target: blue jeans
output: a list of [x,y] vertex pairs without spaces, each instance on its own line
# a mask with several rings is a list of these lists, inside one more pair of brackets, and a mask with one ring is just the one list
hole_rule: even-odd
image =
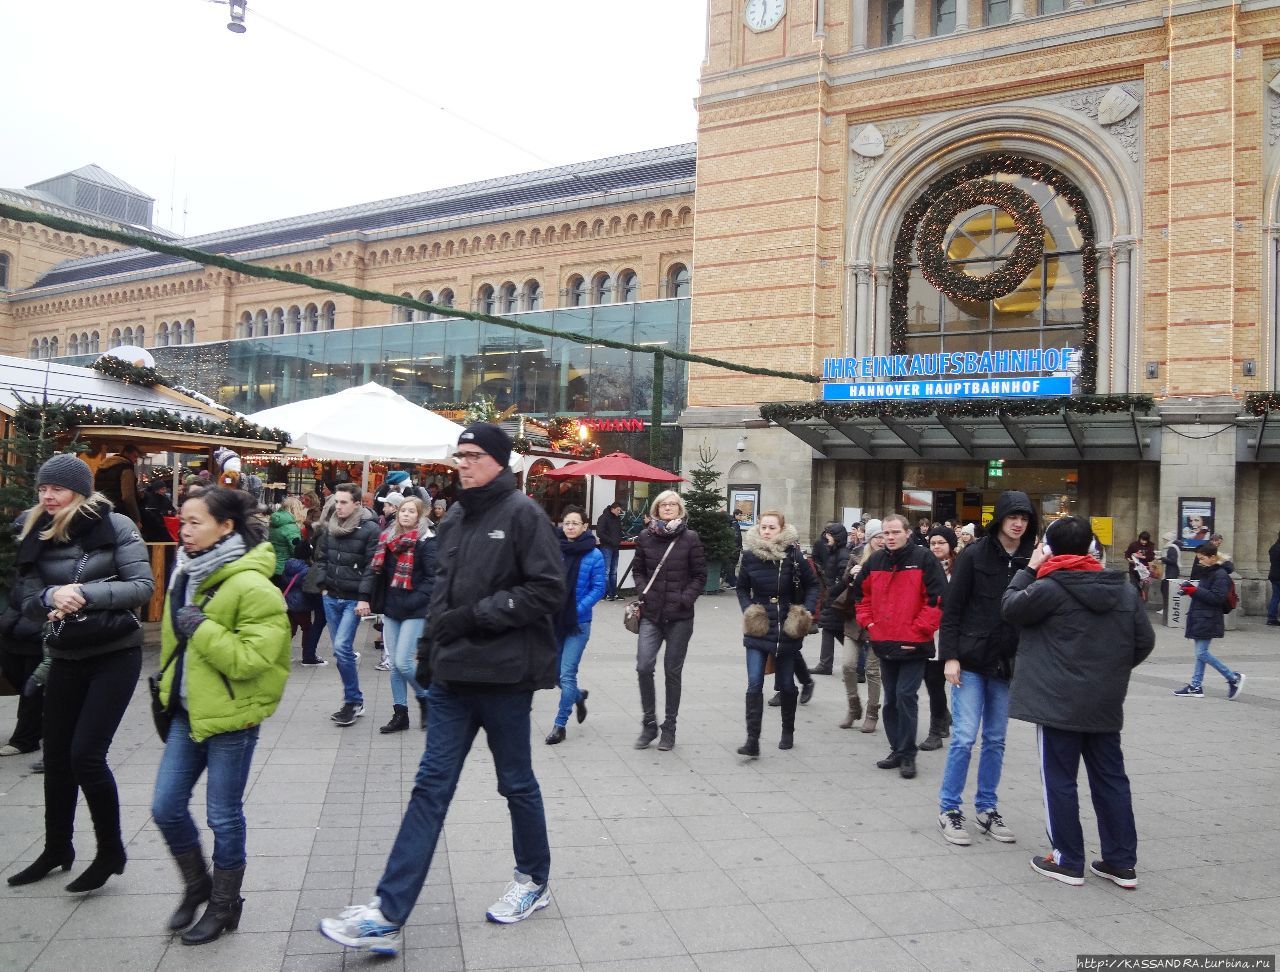
[[217,734],[197,744],[191,738],[187,711],[178,711],[173,718],[159,767],[151,811],[157,826],[174,856],[200,847],[198,829],[189,809],[192,792],[202,773],[207,772],[207,823],[214,836],[212,861],[215,869],[230,870],[242,867],[246,860],[246,823],[243,807],[243,796],[259,733],[259,726]]
[[542,885],[549,879],[550,855],[542,796],[531,764],[530,719],[532,692],[454,692],[436,682],[428,688],[428,737],[408,805],[377,890],[383,915],[398,926],[406,922],[424,885],[438,839],[467,756],[479,729],[484,728],[497,775],[498,791],[508,802],[516,870]]
[[394,705],[407,705],[407,688],[411,686],[416,698],[426,698],[426,690],[416,683],[417,644],[425,626],[425,618],[413,618],[400,621],[383,615],[383,638],[388,660],[391,665],[390,680]]
[[1193,676],[1191,684],[1197,688],[1202,686],[1204,671],[1207,664],[1219,672],[1229,683],[1234,681],[1237,674],[1213,655],[1209,650],[1211,639],[1195,639],[1195,660]]
[[1007,729],[1010,682],[962,670],[960,684],[952,687],[951,704],[951,738],[939,793],[940,810],[944,812],[960,809],[972,751],[981,724],[982,744],[978,767],[974,807],[977,812],[989,812],[998,808],[997,790],[1001,776]]
[[555,720],[555,726],[565,727],[574,704],[580,700],[581,696],[577,678],[580,662],[590,636],[591,622],[580,623],[578,632],[566,635],[560,644],[560,654],[559,683],[561,692],[558,711]]
[[[775,659],[775,678],[774,683],[775,691],[794,694],[798,691],[794,679],[797,661],[800,657],[800,651],[784,651],[777,652]],[[747,680],[747,694],[758,694],[763,692],[765,674],[764,669],[769,653],[758,649],[746,648]]]
[[605,597],[614,597],[617,593],[617,569],[619,557],[619,550],[601,546],[598,548],[604,560],[606,575],[606,584]]
[[357,600],[336,598],[325,595],[323,599],[326,620],[332,639],[335,660],[343,687],[344,703],[363,705],[363,697],[360,690],[356,660],[354,656],[354,642],[359,620],[355,612]]
[[1270,582],[1271,592],[1271,596],[1268,607],[1267,614],[1267,621],[1273,621],[1277,620],[1277,613],[1280,608],[1280,582],[1274,581]]

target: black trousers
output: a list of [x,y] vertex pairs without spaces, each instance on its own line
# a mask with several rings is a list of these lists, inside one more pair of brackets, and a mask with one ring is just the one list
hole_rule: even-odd
[[[20,695],[18,699],[16,725],[8,744],[26,752],[33,752],[40,748],[43,716],[43,691],[39,690],[32,696]],[[8,680],[20,693],[32,674],[42,661],[42,657],[39,653],[32,655],[5,652],[0,653],[0,667]]]
[[1098,827],[1102,856],[1105,862],[1118,868],[1133,868],[1136,863],[1137,839],[1130,784],[1125,769],[1119,732],[1087,733],[1036,726],[1046,813],[1046,830],[1057,862],[1070,870],[1082,873],[1085,863],[1085,848],[1079,814],[1077,779],[1080,761],[1083,757]]
[[892,752],[899,756],[914,759],[917,754],[918,706],[917,699],[925,668],[925,659],[882,659],[880,665],[884,701],[881,713],[888,739],[892,747]]
[[137,685],[141,669],[141,647],[136,647],[75,661],[54,659],[45,688],[44,727],[46,848],[57,852],[72,845],[78,789],[83,792],[91,815],[100,851],[122,848],[118,794],[115,779],[107,763],[107,753]]
[[944,672],[944,662],[940,660],[930,660],[925,663],[924,683],[928,693],[931,723],[944,723],[948,715],[948,708],[945,677]]

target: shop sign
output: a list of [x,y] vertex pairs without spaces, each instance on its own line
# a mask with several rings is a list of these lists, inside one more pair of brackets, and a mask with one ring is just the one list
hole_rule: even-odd
[[643,420],[632,418],[581,418],[577,420],[579,426],[598,432],[639,432],[645,430],[646,424]]
[[1072,376],[1079,364],[1077,348],[1058,348],[927,354],[826,358],[823,367],[823,397],[824,401],[975,399],[1018,397],[1056,397],[1072,395]]

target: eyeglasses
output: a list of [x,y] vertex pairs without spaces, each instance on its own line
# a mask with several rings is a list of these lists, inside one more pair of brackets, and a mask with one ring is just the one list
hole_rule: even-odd
[[480,451],[472,452],[454,452],[451,457],[458,462],[475,462],[487,456],[487,453]]

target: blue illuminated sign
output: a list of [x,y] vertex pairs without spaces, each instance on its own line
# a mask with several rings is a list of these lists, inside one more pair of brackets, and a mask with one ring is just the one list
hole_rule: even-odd
[[1070,376],[1049,377],[995,378],[948,380],[836,383],[823,383],[823,401],[954,399],[973,399],[1069,396],[1072,392]]
[[[1072,395],[1072,372],[1078,368],[1078,350],[1070,347],[1057,348],[905,355],[826,358],[823,367],[823,401],[953,399],[981,399],[1015,397],[1054,397]],[[1046,378],[1044,372],[1057,372]]]

